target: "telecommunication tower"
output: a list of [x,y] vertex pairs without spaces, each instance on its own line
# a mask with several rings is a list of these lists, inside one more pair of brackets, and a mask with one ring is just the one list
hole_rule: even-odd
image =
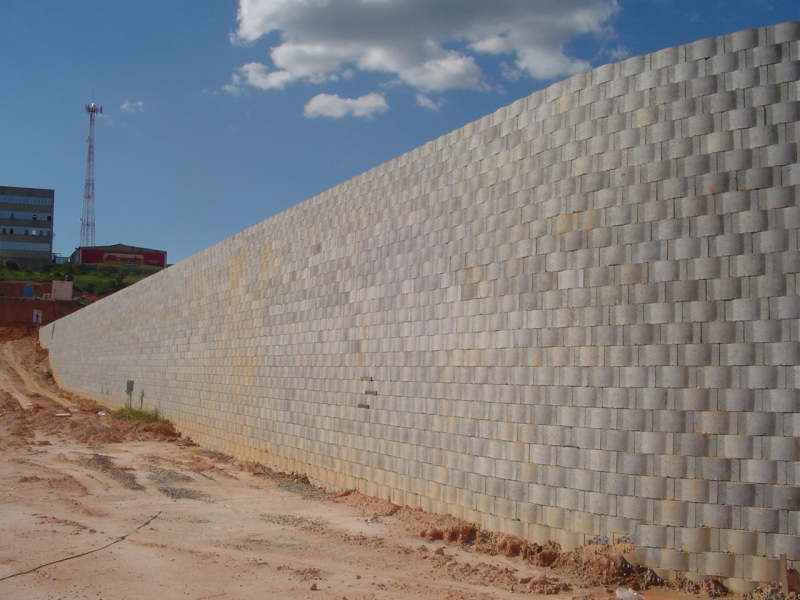
[[81,228],[80,247],[95,246],[95,193],[94,170],[94,136],[95,118],[97,114],[103,112],[102,107],[98,107],[93,103],[86,105],[85,109],[89,116],[90,124],[88,142],[88,151],[84,194],[82,218],[81,219]]

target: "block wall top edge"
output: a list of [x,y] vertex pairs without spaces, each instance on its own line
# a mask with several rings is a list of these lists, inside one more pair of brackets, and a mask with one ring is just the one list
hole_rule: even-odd
[[[800,40],[800,21],[790,21],[760,28],[744,30],[721,36],[707,38],[642,55],[633,56],[618,62],[603,64],[589,71],[579,73],[554,83],[495,111],[357,175],[252,226],[184,260],[199,260],[208,253],[216,255],[221,244],[236,243],[250,235],[267,227],[279,232],[283,224],[303,213],[313,214],[327,203],[337,203],[344,194],[353,189],[366,184],[376,178],[442,150],[457,141],[477,135],[505,121],[510,115],[514,116],[552,102],[568,94],[577,92],[589,86],[608,82],[630,72],[642,72],[676,64],[719,54],[750,49],[756,45],[771,43],[782,43]],[[710,51],[709,56],[702,56]]]

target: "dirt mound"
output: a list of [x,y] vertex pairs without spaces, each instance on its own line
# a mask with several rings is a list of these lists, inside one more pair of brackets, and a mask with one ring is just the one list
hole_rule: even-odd
[[68,436],[87,443],[119,443],[125,441],[165,440],[178,441],[182,435],[163,419],[152,422],[143,422],[129,418],[123,413],[108,412],[95,403],[58,389],[50,369],[48,354],[38,343],[37,339],[24,334],[28,328],[16,328],[15,332],[5,334],[21,336],[9,341],[1,342],[3,351],[0,363],[0,378],[8,389],[0,390],[0,433],[5,432],[9,434],[0,436],[0,446],[40,444],[48,444],[47,440],[34,441],[34,430],[41,435]]
[[116,418],[112,415],[103,414],[102,408],[87,401],[78,402],[79,407],[77,411],[66,411],[60,407],[37,400],[30,410],[23,410],[17,401],[7,393],[0,391],[0,407],[3,411],[0,421],[20,443],[33,444],[34,430],[42,431],[47,435],[69,436],[82,442],[95,444],[110,443],[119,443],[124,441],[165,440],[177,440],[182,435],[169,426],[162,423],[140,423],[136,421]]
[[571,552],[561,554],[552,564],[553,568],[571,573],[584,585],[613,587],[622,586],[637,590],[643,590],[657,586],[664,586],[666,582],[659,578],[651,568],[629,563],[624,556],[633,551],[633,545],[624,539],[609,544],[606,540],[591,540],[581,547]]
[[[790,577],[789,580],[789,586],[790,590],[787,597],[784,593],[781,584],[775,582],[765,583],[749,594],[745,596],[746,600],[796,600],[800,599],[800,595],[795,589],[797,581]],[[797,572],[793,569],[789,569],[789,576]]]
[[551,569],[553,575],[525,581],[526,587],[512,586],[516,591],[543,594],[555,594],[569,591],[569,587],[554,575],[575,580],[587,587],[602,586],[608,588],[622,586],[640,590],[667,585],[651,569],[638,565],[632,565],[624,557],[633,551],[633,545],[625,539],[610,543],[604,539],[596,539],[571,552],[564,552],[555,541],[540,545],[512,535],[487,531],[470,522],[452,516],[426,513],[421,509],[412,509],[395,505],[389,501],[362,495],[352,490],[346,490],[333,496],[333,501],[358,508],[364,514],[374,518],[392,515],[405,524],[408,530],[428,542],[442,542],[454,545],[466,552],[493,556],[518,557],[531,566]]
[[13,341],[25,338],[34,338],[38,336],[38,325],[26,325],[24,326],[4,326],[0,327],[0,342]]
[[55,392],[59,391],[56,385],[50,368],[48,351],[43,348],[39,345],[38,340],[35,336],[24,336],[15,341],[13,348],[14,353],[20,365],[37,377],[40,383],[45,384]]
[[[562,553],[558,544],[550,543],[544,546],[526,541],[513,535],[492,532],[479,528],[476,524],[448,515],[429,514],[419,509],[401,508],[387,502],[389,507],[393,507],[399,519],[407,523],[407,527],[416,531],[419,536],[430,542],[441,540],[448,543],[456,544],[476,552],[491,555],[502,555],[508,557],[521,557],[528,562],[537,566],[548,566]],[[350,504],[367,504],[359,494],[353,494]]]
[[[718,598],[733,595],[730,591],[718,578],[712,577],[708,577],[697,583],[691,581],[683,577],[679,577],[667,584],[670,589],[711,598]],[[783,600],[783,595],[778,584],[766,584],[745,597],[755,600]],[[780,594],[780,598],[774,598],[776,591]]]
[[364,495],[354,490],[345,490],[332,496],[334,502],[344,504],[356,508],[363,514],[369,516],[391,516],[403,511],[403,510],[410,511],[411,509],[399,507],[388,500],[384,500],[379,498]]

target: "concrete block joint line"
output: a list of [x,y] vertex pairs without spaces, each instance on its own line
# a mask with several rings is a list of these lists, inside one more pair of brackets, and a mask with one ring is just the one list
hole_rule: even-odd
[[125,380],[135,380],[134,399],[161,412],[200,444],[306,475],[327,488],[353,488],[403,504],[463,517],[488,528],[572,548],[595,536],[632,538],[638,558],[664,575],[715,576],[739,592],[777,576],[779,555],[800,567],[800,167],[800,21],[705,40],[612,64],[561,81],[360,175],[40,331],[60,386],[114,406],[126,402]]

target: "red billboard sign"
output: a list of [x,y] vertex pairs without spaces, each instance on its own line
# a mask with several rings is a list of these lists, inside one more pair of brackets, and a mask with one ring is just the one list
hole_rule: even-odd
[[116,252],[103,249],[93,249],[83,248],[80,261],[84,264],[101,264],[113,266],[130,267],[150,266],[162,268],[166,266],[166,253],[138,252]]

